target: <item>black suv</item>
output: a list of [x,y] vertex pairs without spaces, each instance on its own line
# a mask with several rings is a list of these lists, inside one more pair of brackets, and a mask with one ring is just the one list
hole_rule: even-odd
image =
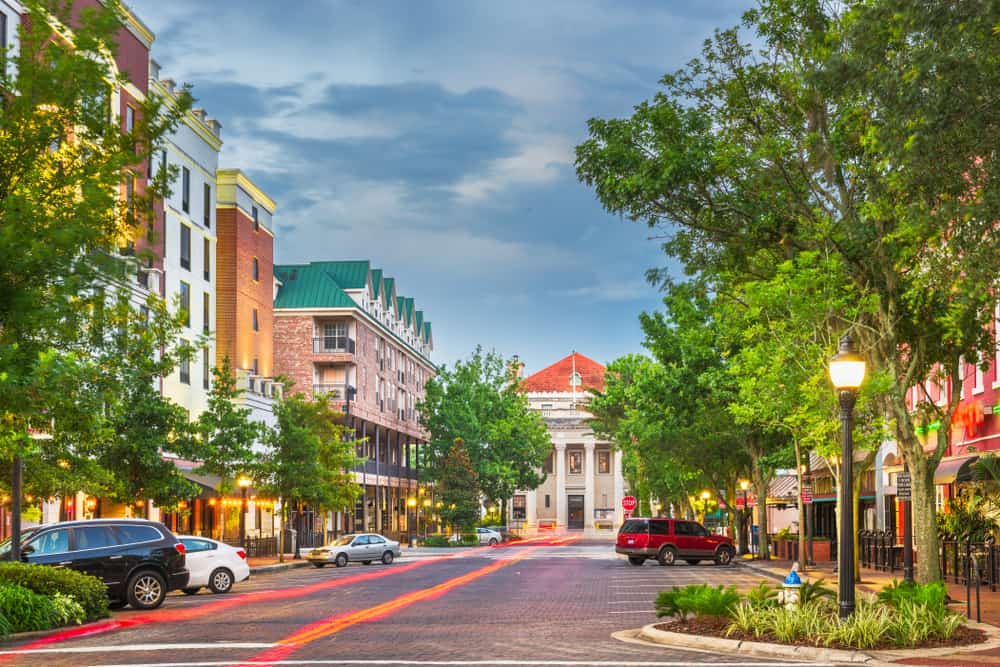
[[[102,579],[108,588],[108,595],[114,606],[131,605],[135,609],[148,610],[160,606],[169,590],[184,589],[190,576],[186,567],[184,546],[162,523],[136,519],[96,519],[56,523],[28,529],[22,535],[21,560],[25,562],[73,569]],[[9,558],[10,543],[8,539],[0,547],[0,561]]]

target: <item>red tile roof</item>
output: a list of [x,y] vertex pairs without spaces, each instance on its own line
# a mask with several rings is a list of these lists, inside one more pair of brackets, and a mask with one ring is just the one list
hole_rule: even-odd
[[570,381],[574,368],[581,377],[581,384],[576,387],[577,391],[583,393],[588,388],[604,391],[604,380],[605,366],[575,351],[570,355],[524,379],[522,385],[525,392],[573,392],[574,388]]

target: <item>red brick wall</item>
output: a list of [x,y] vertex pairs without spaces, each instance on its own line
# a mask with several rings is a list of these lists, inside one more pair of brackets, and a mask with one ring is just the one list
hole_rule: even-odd
[[294,382],[293,392],[312,393],[313,368],[312,352],[313,320],[312,316],[292,315],[280,315],[273,318],[274,348],[274,375],[283,375]]

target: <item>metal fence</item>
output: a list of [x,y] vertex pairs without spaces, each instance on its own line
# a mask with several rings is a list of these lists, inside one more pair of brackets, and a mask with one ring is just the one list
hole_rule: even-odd
[[978,583],[989,587],[991,592],[996,592],[998,581],[1000,581],[1000,551],[995,541],[991,537],[982,542],[974,542],[970,540],[960,540],[945,537],[941,541],[941,557],[942,575],[945,581],[950,580],[955,583],[962,584],[974,583],[976,579],[975,574],[978,570]]
[[859,540],[859,561],[862,566],[877,570],[893,572],[898,568],[902,569],[902,546],[895,543],[896,536],[893,530],[863,530],[858,532]]

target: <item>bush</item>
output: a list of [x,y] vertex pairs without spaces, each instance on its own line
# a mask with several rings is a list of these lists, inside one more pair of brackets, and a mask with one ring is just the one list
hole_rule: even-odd
[[825,579],[821,578],[815,581],[802,582],[799,592],[800,600],[800,604],[804,606],[821,598],[836,599],[836,592],[832,589],[824,585]]
[[657,597],[655,603],[658,617],[673,616],[683,618],[690,614],[697,616],[728,617],[740,601],[740,596],[734,586],[723,586],[713,587],[706,584],[692,584],[682,588],[674,587],[669,591],[662,591]]
[[777,604],[777,593],[781,588],[778,586],[774,586],[762,581],[756,587],[751,589],[746,593],[745,598],[746,602],[753,607],[758,607],[773,606]]
[[424,546],[431,547],[444,547],[453,546],[448,541],[448,537],[443,535],[429,535],[424,541]]
[[71,596],[61,593],[55,593],[51,599],[53,605],[54,623],[59,626],[74,625],[81,625],[86,619],[86,613],[83,607]]
[[53,601],[48,597],[41,595],[21,586],[13,584],[0,584],[0,615],[4,616],[10,623],[12,632],[20,632],[44,630],[54,627],[58,622]]
[[15,562],[0,563],[0,584],[5,583],[16,584],[37,593],[51,597],[58,593],[70,596],[84,609],[86,619],[102,618],[109,615],[106,585],[99,579],[73,570]]
[[903,600],[896,611],[892,632],[893,643],[902,647],[912,647],[931,639],[949,639],[962,623],[964,619],[959,615],[949,611],[942,606],[935,606],[916,603],[912,600]]
[[903,602],[908,601],[921,605],[937,608],[944,610],[947,597],[946,585],[941,581],[921,584],[911,581],[894,581],[878,593],[878,599],[884,603],[896,608],[900,608]]

